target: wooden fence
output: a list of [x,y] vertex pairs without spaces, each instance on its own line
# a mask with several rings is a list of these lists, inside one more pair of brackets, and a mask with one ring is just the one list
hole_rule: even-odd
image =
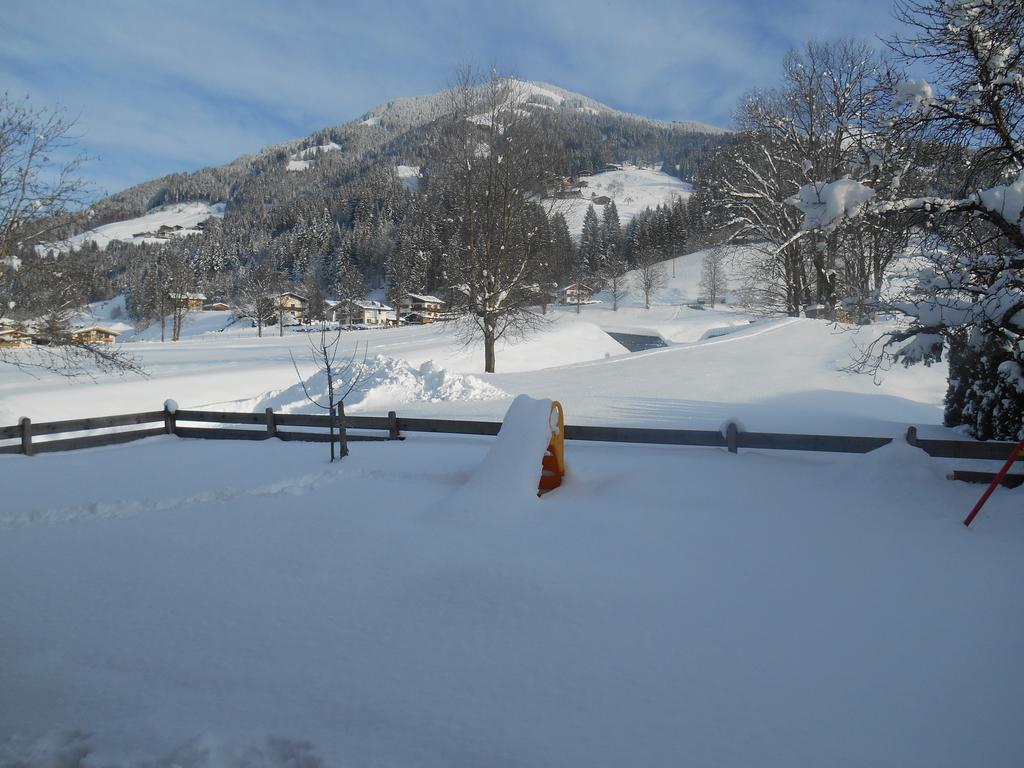
[[[966,460],[984,460],[1004,462],[1017,448],[1017,443],[997,441],[968,441],[937,439],[922,439],[918,437],[916,427],[912,426],[907,429],[906,439],[908,443],[925,451],[930,456],[940,458],[950,458]],[[995,478],[996,472],[969,470],[953,470],[952,479],[968,482],[989,483]],[[1007,474],[1001,483],[1008,487],[1016,487],[1024,483],[1024,474]]]
[[[18,425],[0,427],[0,441],[16,441],[0,446],[0,454],[20,453],[28,455],[117,444],[169,433],[184,438],[303,441],[328,442],[333,436],[322,430],[330,428],[329,415],[276,413],[271,409],[256,413],[169,409],[162,410],[103,417],[36,423],[24,418]],[[724,431],[617,427],[566,425],[566,440],[663,445],[721,447],[735,454],[740,448],[755,449],[867,453],[890,443],[893,438],[752,432],[742,432],[734,422]],[[502,422],[398,417],[394,410],[386,416],[344,416],[348,441],[401,440],[409,432],[491,436],[498,434]],[[918,439],[916,427],[909,427],[906,440],[934,457],[1004,460],[1016,446],[1012,443]],[[955,479],[974,481],[991,480],[991,472],[955,471]],[[95,434],[41,440],[37,437],[99,431]],[[1024,476],[1013,476],[1009,482],[1024,480]]]
[[[328,415],[276,413],[269,409],[257,413],[190,410],[162,410],[103,417],[36,423],[24,418],[18,425],[0,427],[0,441],[17,441],[0,447],[0,453],[21,453],[27,455],[117,444],[162,434],[170,434],[187,438],[302,441],[327,442],[332,439],[329,433],[308,428],[324,430],[331,426]],[[743,448],[865,453],[890,443],[892,438],[743,432],[731,422],[724,435],[718,431],[566,425],[565,437],[569,440],[664,445],[722,447],[734,453]],[[497,435],[502,422],[398,417],[393,411],[386,416],[344,416],[348,441],[403,440],[403,433],[415,432],[489,436]],[[101,433],[39,441],[38,437],[97,431]]]

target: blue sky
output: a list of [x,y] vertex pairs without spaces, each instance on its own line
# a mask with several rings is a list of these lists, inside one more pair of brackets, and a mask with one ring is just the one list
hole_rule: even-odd
[[100,191],[111,192],[163,174],[225,163],[241,154],[355,118],[381,102],[445,89],[459,64],[494,65],[501,72],[552,83],[585,94],[616,108],[660,119],[692,119],[728,127],[736,101],[745,90],[775,85],[784,51],[807,40],[855,36],[870,40],[895,30],[890,0],[772,0],[533,1],[446,0],[353,2],[312,2],[96,0],[0,0],[0,91],[29,96],[39,106],[61,105],[76,118],[81,147],[96,158],[85,170]]

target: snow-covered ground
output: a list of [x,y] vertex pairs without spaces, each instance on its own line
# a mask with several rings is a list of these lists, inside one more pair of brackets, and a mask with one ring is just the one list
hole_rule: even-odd
[[[998,492],[970,532],[958,524],[978,489],[944,480],[945,465],[900,442],[867,456],[742,452],[736,457],[717,449],[570,444],[564,486],[540,499],[527,493],[512,500],[483,462],[493,439],[414,436],[402,443],[357,443],[341,464],[326,463],[326,446],[154,438],[134,445],[34,457],[0,456],[5,504],[0,516],[0,764],[54,766],[545,765],[718,766],[1017,766],[1024,746],[1017,713],[1022,684],[1021,492]],[[451,502],[483,472],[494,493],[473,509]]]
[[[758,317],[731,306],[694,310],[702,253],[682,257],[649,311],[635,289],[615,313],[604,295],[583,308],[554,307],[542,332],[498,348],[496,374],[482,374],[482,354],[442,325],[344,332],[343,351],[369,361],[365,384],[350,400],[352,412],[501,420],[516,394],[562,401],[569,423],[716,429],[734,417],[748,430],[895,436],[893,444],[865,456],[570,443],[563,487],[538,500],[521,479],[540,451],[523,440],[461,437],[412,434],[402,443],[353,443],[350,457],[330,466],[325,445],[188,440],[170,437],[72,453],[0,459],[0,766],[627,765],[774,766],[1017,766],[1024,751],[1017,714],[1024,667],[1021,491],[998,491],[970,532],[959,525],[980,489],[945,479],[955,462],[931,459],[901,439],[909,423],[940,433],[945,366],[890,370],[880,383],[840,370],[877,330],[847,331],[817,320]],[[182,342],[160,344],[158,327],[123,336],[149,375],[74,382],[0,366],[0,425],[155,409],[171,397],[182,407],[307,410],[291,359],[310,377],[308,333],[268,328],[265,337],[221,311],[190,313]],[[604,331],[659,335],[668,346],[631,355]],[[123,311],[117,301],[93,306],[91,317],[115,323]]]
[[399,165],[395,167],[396,176],[401,183],[409,190],[415,192],[420,189],[421,179],[421,171],[420,166]]
[[[225,207],[223,203],[212,204],[201,202],[191,202],[165,205],[152,210],[143,216],[104,225],[72,237],[60,247],[81,248],[86,242],[94,242],[103,250],[112,240],[136,244],[164,242],[168,237],[182,237],[199,232],[198,225],[212,217],[223,218]],[[171,228],[161,234],[161,227]]]
[[[392,408],[404,414],[497,419],[517,393],[562,400],[570,422],[716,429],[727,416],[741,417],[748,430],[896,435],[912,423],[940,424],[945,366],[890,370],[877,386],[870,377],[842,372],[857,348],[871,340],[878,329],[844,330],[816,320],[758,317],[729,306],[700,311],[686,306],[697,297],[702,252],[676,258],[675,272],[648,311],[635,287],[616,313],[605,295],[594,305],[551,308],[547,326],[533,337],[499,344],[496,374],[482,375],[482,348],[464,345],[451,329],[440,325],[344,332],[342,345],[347,355],[359,346],[358,358],[387,357],[389,376],[375,378],[353,398],[357,410],[381,414]],[[135,355],[150,375],[70,383],[58,377],[33,378],[8,366],[0,367],[0,425],[14,423],[23,415],[38,421],[159,408],[167,397],[186,407],[211,406],[228,409],[264,402],[298,382],[290,356],[294,355],[304,377],[313,373],[306,333],[268,328],[261,339],[248,324],[235,322],[229,312],[195,312],[188,315],[182,341],[160,343],[159,326],[124,335],[123,349]],[[426,387],[402,366],[419,368],[430,361],[436,376],[473,374],[500,396],[451,399],[444,395],[456,390]],[[661,336],[669,347],[631,354],[604,331]],[[93,308],[97,319],[117,314],[117,301]]]
[[[648,207],[655,208],[659,205],[670,205],[678,198],[687,199],[692,192],[692,186],[678,178],[654,169],[625,165],[619,170],[606,171],[589,176],[581,176],[579,180],[587,183],[582,190],[583,198],[546,201],[554,210],[564,215],[571,233],[578,237],[582,230],[584,218],[592,197],[606,196],[614,200],[622,226]],[[599,205],[594,207],[600,215],[603,208]]]

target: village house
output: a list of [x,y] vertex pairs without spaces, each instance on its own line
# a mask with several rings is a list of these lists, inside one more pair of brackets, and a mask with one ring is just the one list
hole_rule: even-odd
[[421,295],[409,293],[402,300],[400,307],[400,314],[403,322],[414,324],[424,324],[434,322],[441,319],[444,301],[432,295]]
[[120,333],[111,329],[100,326],[90,326],[76,329],[71,332],[71,338],[76,342],[93,344],[94,343],[114,343]]
[[372,300],[349,300],[347,301],[333,303],[329,310],[329,319],[334,322],[363,325],[378,327],[394,323],[393,308],[378,301]]
[[592,301],[593,289],[583,284],[572,283],[560,289],[561,303],[570,305],[589,303]]
[[168,297],[171,301],[175,309],[186,309],[190,311],[197,311],[202,309],[207,297],[201,293],[169,293]]
[[32,343],[32,336],[28,333],[22,330],[15,328],[0,328],[0,349],[18,349],[31,347]]
[[217,301],[208,303],[203,306],[203,311],[226,311],[230,309],[230,306],[224,302]]
[[275,299],[275,311],[290,314],[299,320],[303,320],[307,312],[308,304],[307,298],[299,294],[290,291],[279,294]]

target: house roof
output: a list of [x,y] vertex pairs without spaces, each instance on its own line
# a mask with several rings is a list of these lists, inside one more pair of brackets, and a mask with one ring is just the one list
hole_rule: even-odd
[[304,296],[291,291],[287,291],[281,293],[277,295],[277,298],[281,298],[289,296],[293,297],[305,302],[309,300]]
[[121,335],[119,332],[109,328],[97,325],[93,325],[72,329],[72,334],[84,333],[91,331],[117,336]]
[[199,293],[172,293],[167,294],[170,298],[175,299],[202,300],[207,300],[205,294]]
[[431,303],[444,304],[445,302],[437,297],[430,295],[422,295],[410,293],[406,293],[406,297],[425,303]]
[[352,300],[352,303],[357,306],[364,309],[371,309],[381,311],[393,311],[393,307],[386,305],[381,302],[374,300]]
[[594,291],[591,287],[581,284],[573,283],[558,289],[562,292],[566,292],[572,290],[579,290]]

